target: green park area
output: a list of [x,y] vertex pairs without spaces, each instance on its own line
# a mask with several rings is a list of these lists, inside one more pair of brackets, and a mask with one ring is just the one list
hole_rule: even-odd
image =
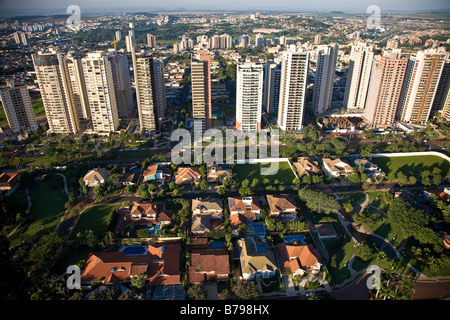
[[65,214],[65,208],[64,206],[67,198],[64,192],[62,177],[55,175],[46,175],[37,180],[33,181],[28,186],[31,203],[31,208],[29,213],[30,217],[30,223],[25,224],[14,233],[10,239],[12,245],[19,243],[24,237],[32,237],[40,232],[53,231],[61,217]]
[[99,205],[97,206],[93,206],[88,208],[82,212],[80,217],[70,237],[71,241],[72,240],[76,239],[77,234],[81,232],[82,233],[87,230],[91,230],[97,235],[104,235],[107,231],[114,213],[118,207],[117,205]]
[[295,176],[288,162],[284,161],[285,162],[279,162],[278,170],[271,175],[261,175],[261,168],[270,168],[271,164],[264,164],[260,163],[254,164],[236,164],[233,171],[236,175],[236,178],[239,183],[246,179],[252,182],[255,178],[261,181],[265,178],[269,179],[271,185],[277,180],[287,186],[290,186]]
[[444,159],[440,157],[433,155],[427,155],[425,156],[410,156],[388,157],[373,157],[372,161],[376,164],[387,174],[391,172],[401,172],[408,176],[413,176],[417,178],[421,178],[421,173],[427,170],[433,173],[433,169],[437,168],[441,170],[441,175],[444,176],[449,173],[450,167],[450,163]]

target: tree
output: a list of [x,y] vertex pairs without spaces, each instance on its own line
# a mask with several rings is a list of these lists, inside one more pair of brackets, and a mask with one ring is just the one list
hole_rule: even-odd
[[189,287],[187,291],[186,292],[186,297],[190,300],[206,300],[206,293],[202,287],[203,286],[198,285],[194,285],[190,287]]
[[141,184],[140,186],[139,184],[138,190],[139,194],[142,199],[146,200],[150,199],[150,194],[148,190],[148,188],[146,184]]
[[144,287],[145,283],[145,275],[141,273],[131,278],[131,284],[137,288],[138,289],[142,289]]
[[431,173],[429,170],[426,170],[422,172],[421,175],[422,180],[422,184],[426,186],[431,186],[432,184],[430,177]]
[[356,247],[355,250],[355,255],[359,257],[363,260],[366,261],[370,260],[373,256],[373,252],[371,248],[366,244],[364,243],[362,243]]
[[93,190],[93,200],[96,202],[100,202],[104,201],[107,195],[107,190],[105,185],[104,184],[100,184],[100,185],[95,186]]
[[237,299],[248,300],[253,300],[257,299],[259,295],[256,286],[256,284],[252,282],[244,280],[239,280],[232,286],[232,290],[234,294],[239,298]]
[[62,245],[64,241],[62,237],[57,234],[51,231],[50,233],[42,235],[34,244],[28,252],[28,254],[25,259],[25,262],[31,265],[31,270],[37,272],[43,272],[48,270],[52,263],[58,250]]
[[200,183],[200,188],[203,192],[204,191],[209,189],[209,184],[207,180],[206,179],[202,179]]
[[336,199],[324,193],[317,191],[312,190],[305,188],[298,190],[298,192],[300,199],[306,202],[306,206],[310,209],[317,212],[322,213],[327,213],[327,214],[335,212],[339,210],[340,206]]
[[227,191],[227,189],[223,186],[221,186],[217,188],[217,194],[220,195],[225,195]]
[[354,209],[350,201],[347,202],[346,201],[343,205],[343,208],[346,213],[350,213]]

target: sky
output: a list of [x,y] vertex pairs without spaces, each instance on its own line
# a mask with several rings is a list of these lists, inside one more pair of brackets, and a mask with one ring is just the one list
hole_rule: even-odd
[[94,11],[103,12],[99,9],[126,11],[135,11],[136,9],[159,10],[172,10],[182,8],[196,10],[277,10],[302,11],[333,11],[356,12],[362,13],[366,12],[367,7],[371,5],[377,5],[381,8],[381,13],[392,11],[413,11],[450,9],[450,0],[316,0],[312,1],[300,0],[228,0],[224,1],[210,0],[128,0],[0,0],[0,16],[10,15],[11,14],[18,15],[41,14],[45,15],[58,14],[66,14],[65,9],[70,5],[77,5],[81,8],[81,13]]

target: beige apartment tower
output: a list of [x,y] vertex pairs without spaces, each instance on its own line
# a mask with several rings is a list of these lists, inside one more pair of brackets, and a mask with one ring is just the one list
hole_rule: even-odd
[[45,111],[50,132],[62,134],[76,134],[79,130],[79,121],[72,88],[70,81],[70,77],[65,57],[59,53],[41,53],[32,55],[33,61]]
[[400,99],[400,102],[397,114],[398,119],[402,122],[425,126],[429,118],[438,85],[444,65],[445,59],[445,52],[439,52],[433,49],[423,51],[419,51],[416,55],[411,55],[405,75],[405,80]]
[[309,56],[309,52],[297,51],[291,49],[283,53],[281,69],[280,90],[278,110],[278,123],[281,130],[302,130],[303,126],[303,120],[305,101],[307,86]]
[[137,102],[140,128],[141,135],[147,136],[154,132],[158,131],[160,127],[160,122],[163,118],[166,104],[165,99],[165,94],[163,68],[163,63],[154,60],[151,54],[147,53],[135,53],[133,50],[133,65],[136,88],[136,98]]
[[212,112],[211,89],[211,58],[207,50],[200,50],[198,56],[191,61],[191,77],[192,99],[192,114],[194,121],[201,120],[202,124],[202,129],[208,129],[212,127]]
[[85,81],[83,71],[81,59],[82,59],[82,55],[79,55],[73,52],[69,52],[65,60],[67,67],[69,78],[69,84],[72,88],[73,100],[76,110],[78,119],[90,119],[90,110],[88,101]]
[[378,62],[374,60],[373,64],[367,100],[364,112],[364,117],[375,127],[388,127],[394,125],[397,107],[399,102],[401,91],[408,62],[409,54],[402,54],[400,50],[393,52],[387,52],[382,56]]
[[331,108],[332,96],[333,91],[337,57],[338,53],[338,45],[334,44],[335,45],[321,46],[317,49],[317,57],[316,70],[314,82],[312,104],[312,108],[316,114],[323,114]]
[[110,60],[108,59],[108,55],[101,51],[97,52],[89,53],[82,59],[83,71],[85,77],[88,99],[90,108],[93,131],[94,132],[102,134],[108,134],[117,130],[119,126],[119,118],[114,85],[113,80],[113,73]]
[[13,81],[8,81],[6,86],[0,87],[0,98],[10,127],[13,132],[18,132],[23,131],[28,133],[37,129],[38,127],[27,88],[23,85],[15,85]]

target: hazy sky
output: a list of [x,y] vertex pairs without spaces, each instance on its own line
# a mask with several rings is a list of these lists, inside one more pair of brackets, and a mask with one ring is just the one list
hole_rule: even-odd
[[303,0],[227,0],[223,1],[211,0],[161,0],[157,1],[153,0],[0,0],[0,12],[4,10],[17,12],[25,14],[32,12],[38,12],[43,15],[48,9],[49,15],[59,11],[64,14],[64,9],[73,4],[77,5],[83,10],[90,11],[94,8],[105,8],[106,10],[116,8],[122,8],[130,11],[134,8],[173,9],[179,8],[212,10],[216,9],[243,10],[257,10],[274,9],[294,11],[330,11],[365,12],[368,5],[378,5],[382,11],[410,11],[425,10],[450,9],[450,0],[315,0],[311,1]]

